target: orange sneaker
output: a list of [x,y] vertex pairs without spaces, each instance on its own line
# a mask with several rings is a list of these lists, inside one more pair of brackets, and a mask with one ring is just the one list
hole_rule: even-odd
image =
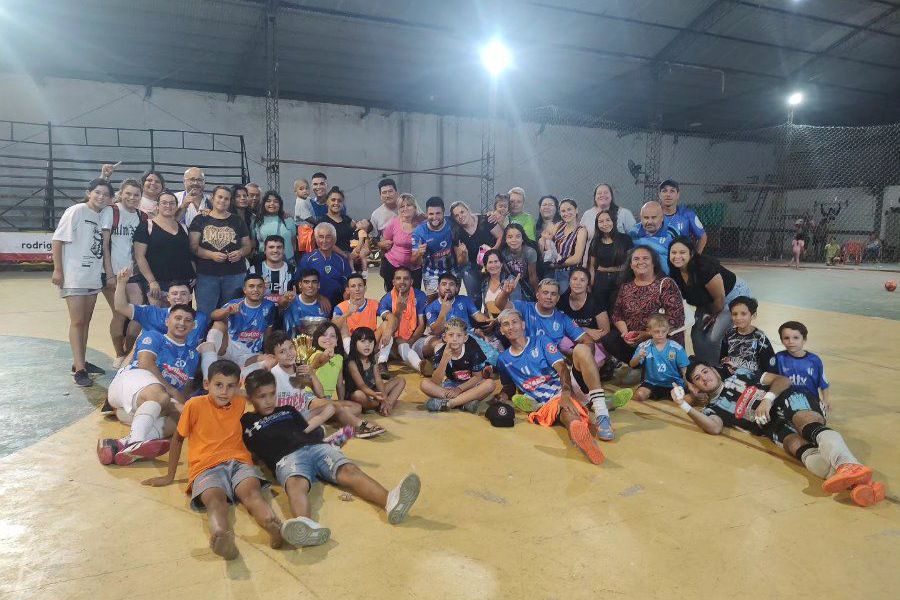
[[852,500],[857,506],[866,507],[876,504],[885,498],[886,492],[884,484],[880,482],[870,482],[872,483],[861,484],[853,486],[850,491],[850,496]]
[[598,465],[603,463],[605,457],[590,432],[589,425],[584,421],[581,420],[571,423],[569,430],[570,439],[581,449],[589,460],[594,464]]
[[835,474],[825,480],[822,486],[823,491],[834,494],[846,490],[857,484],[866,484],[871,481],[872,469],[863,465],[850,463],[846,463],[838,467]]

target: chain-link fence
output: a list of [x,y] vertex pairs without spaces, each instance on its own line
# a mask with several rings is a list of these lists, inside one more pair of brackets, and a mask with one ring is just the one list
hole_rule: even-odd
[[[641,130],[553,109],[544,109],[532,114],[497,140],[497,181],[522,176],[523,170],[541,192],[578,198],[581,211],[589,207],[595,185],[602,182],[612,184],[618,204],[638,213],[641,203],[656,198],[659,181],[671,178],[680,182],[682,204],[695,208],[709,235],[708,250],[719,257],[776,262],[790,257],[792,240],[799,235],[806,239],[805,261],[824,261],[826,243],[831,242],[854,261],[858,253],[867,260],[896,261],[900,256],[900,124],[865,127],[824,127],[789,124],[758,130],[696,134]],[[514,152],[503,147],[505,142],[527,150],[524,157],[503,157]]]

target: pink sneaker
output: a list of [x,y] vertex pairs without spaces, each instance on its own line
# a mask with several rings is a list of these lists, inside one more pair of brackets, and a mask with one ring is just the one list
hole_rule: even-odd
[[117,454],[122,451],[123,445],[121,441],[116,439],[102,439],[98,441],[96,449],[99,461],[103,465],[109,465],[113,463]]
[[153,439],[134,443],[129,445],[116,454],[114,460],[115,464],[122,466],[129,465],[139,460],[152,459],[167,453],[171,444],[169,439]]
[[333,445],[337,447],[342,447],[348,441],[355,436],[356,430],[352,425],[346,425],[336,432],[324,439],[323,442]]

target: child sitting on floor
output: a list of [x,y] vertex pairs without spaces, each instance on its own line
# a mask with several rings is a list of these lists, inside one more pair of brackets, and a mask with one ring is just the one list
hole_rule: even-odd
[[824,364],[819,356],[804,349],[808,334],[808,329],[804,324],[797,321],[789,321],[782,324],[779,328],[779,336],[786,349],[775,354],[771,361],[769,370],[790,379],[793,389],[807,392],[812,396],[820,399],[823,412],[831,409],[828,399],[828,392],[829,384],[824,374]]
[[420,384],[420,389],[428,397],[426,409],[433,412],[446,411],[453,408],[460,408],[468,412],[477,413],[479,402],[491,398],[494,393],[496,385],[493,379],[484,377],[484,371],[487,359],[479,344],[468,336],[466,323],[455,316],[447,321],[443,335],[444,345],[437,350],[434,359],[435,369],[430,378],[424,378]]
[[643,380],[636,392],[636,399],[643,401],[650,399],[659,400],[669,399],[674,385],[684,386],[683,374],[690,361],[682,345],[667,338],[671,326],[666,316],[661,314],[654,314],[648,319],[647,330],[652,338],[639,344],[629,364],[633,369],[643,365]]
[[363,411],[377,410],[381,415],[390,415],[395,407],[401,393],[405,387],[405,380],[400,377],[390,379],[386,384],[382,379],[383,365],[376,361],[375,347],[376,341],[376,334],[371,328],[363,326],[355,329],[350,338],[349,355],[346,364],[346,380],[348,399],[360,405]]
[[389,523],[398,524],[404,520],[419,494],[420,480],[416,474],[410,473],[390,492],[352,463],[337,447],[323,442],[321,429],[308,422],[291,406],[276,406],[276,389],[275,378],[270,372],[258,371],[249,375],[244,383],[255,412],[245,414],[241,420],[244,428],[243,439],[250,451],[265,462],[285,490],[294,518],[285,521],[283,529],[285,539],[298,546],[321,545],[330,538],[330,530],[311,519],[308,494],[312,485],[319,479],[344,488],[360,498],[385,509]]

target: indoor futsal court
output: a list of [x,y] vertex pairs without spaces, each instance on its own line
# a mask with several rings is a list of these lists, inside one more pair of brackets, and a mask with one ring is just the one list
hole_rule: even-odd
[[897,341],[900,337],[900,3],[876,0],[495,1],[97,0],[0,1],[0,334],[0,598],[14,600],[221,598],[660,598],[896,598],[900,549]]

